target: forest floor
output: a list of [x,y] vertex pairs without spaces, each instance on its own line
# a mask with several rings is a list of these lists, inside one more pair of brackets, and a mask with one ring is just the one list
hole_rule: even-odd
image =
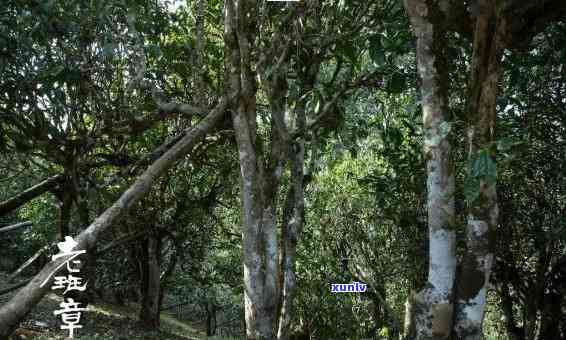
[[[145,339],[149,340],[162,339],[184,340],[189,339],[206,339],[205,332],[178,320],[166,312],[161,312],[161,333],[152,333],[142,330],[137,321],[137,307],[131,303],[125,306],[119,306],[106,303],[96,302],[87,306],[87,311],[83,312],[80,323],[83,327],[75,330],[75,339],[90,340],[123,339]],[[20,325],[20,332],[26,335],[25,339],[50,340],[66,339],[68,331],[60,329],[60,317],[53,314],[55,310],[60,309],[59,305],[62,301],[62,296],[50,293],[45,296]],[[6,284],[6,273],[0,273],[0,290],[1,290],[14,284]],[[17,291],[0,296],[0,305],[10,299]]]

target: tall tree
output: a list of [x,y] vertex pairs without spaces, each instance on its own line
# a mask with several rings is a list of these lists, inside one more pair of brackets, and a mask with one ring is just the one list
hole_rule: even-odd
[[429,236],[429,262],[428,283],[426,287],[413,297],[416,311],[414,323],[415,339],[447,338],[451,331],[453,308],[453,288],[456,272],[456,246],[454,196],[455,183],[450,140],[451,121],[449,117],[447,97],[448,72],[445,48],[447,31],[442,22],[441,13],[436,13],[437,7],[428,2],[416,0],[407,0],[405,3],[417,41],[417,58],[419,75],[422,81],[421,90],[423,117],[425,153],[427,174],[427,205]]
[[[296,248],[304,220],[304,175],[305,139],[327,122],[329,131],[335,128],[340,112],[336,106],[351,90],[364,86],[376,86],[378,73],[368,71],[357,77],[353,77],[357,55],[356,48],[341,41],[362,31],[375,29],[377,20],[371,15],[381,9],[377,4],[355,4],[350,7],[340,5],[340,11],[334,11],[332,5],[324,6],[317,1],[285,5],[282,12],[274,5],[258,6],[254,1],[226,1],[224,31],[227,96],[230,100],[233,124],[239,154],[241,207],[247,337],[251,339],[285,339],[289,337],[295,282],[294,267]],[[342,52],[348,55],[353,64],[345,77],[340,66],[336,66],[333,76],[328,85],[333,92],[331,96],[320,96],[314,117],[307,123],[308,103],[313,104],[315,87],[323,87],[319,80],[322,62]],[[283,175],[290,166],[290,186],[283,204],[282,229],[282,241],[278,241],[279,201]],[[331,16],[326,23],[320,17],[325,12]]]

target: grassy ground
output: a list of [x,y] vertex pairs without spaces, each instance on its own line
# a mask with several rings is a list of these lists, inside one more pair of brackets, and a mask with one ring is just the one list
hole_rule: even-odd
[[[157,334],[143,331],[137,322],[137,306],[132,304],[125,306],[118,306],[105,303],[94,303],[87,306],[87,311],[82,313],[80,325],[84,327],[75,331],[75,339],[88,340],[131,339],[171,339],[175,340],[188,339],[206,339],[205,333],[200,329],[178,320],[166,312],[161,313],[161,332]],[[59,329],[61,324],[59,316],[53,315],[53,311],[59,309],[59,303],[63,300],[60,296],[48,293],[19,326],[29,336],[25,339],[50,340],[66,339],[68,331]],[[0,289],[7,286],[5,273],[0,273]],[[0,305],[13,296],[14,292],[0,297]]]

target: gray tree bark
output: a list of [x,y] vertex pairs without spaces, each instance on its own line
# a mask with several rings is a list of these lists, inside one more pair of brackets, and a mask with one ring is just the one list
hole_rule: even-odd
[[[289,156],[291,168],[291,184],[287,195],[283,212],[282,230],[281,234],[280,279],[281,288],[279,302],[277,339],[286,340],[290,337],[293,312],[293,301],[296,289],[296,283],[295,266],[297,246],[304,224],[304,217],[305,209],[304,205],[305,175],[304,171],[305,157],[305,139],[307,131],[306,108],[307,95],[312,90],[319,68],[319,63],[311,63],[304,59],[305,66],[305,72],[299,72],[302,99],[297,102],[295,110],[295,127],[296,137],[290,144]],[[284,134],[287,130],[283,126]]]
[[[244,272],[244,291],[246,334],[248,339],[275,339],[278,290],[278,261],[277,224],[276,215],[278,187],[282,169],[283,154],[280,131],[272,128],[274,135],[268,155],[264,155],[262,142],[257,132],[256,89],[255,73],[252,69],[252,43],[256,40],[257,22],[257,5],[255,1],[237,0],[225,1],[225,33],[228,95],[232,109],[232,118],[239,156],[240,172],[240,193],[242,212],[242,229]],[[277,120],[282,112],[272,112],[272,119]]]
[[450,132],[451,128],[448,112],[446,83],[448,83],[444,49],[446,33],[438,20],[439,8],[432,2],[421,0],[405,0],[405,7],[410,17],[413,31],[417,39],[417,54],[418,70],[422,83],[421,91],[423,112],[425,154],[427,162],[427,203],[429,238],[429,263],[428,282],[425,288],[415,295],[413,301],[415,334],[409,336],[415,339],[446,339],[450,336],[453,314],[452,296],[456,270],[456,251],[454,196],[454,171],[451,156]]
[[[477,0],[469,12],[459,0],[405,0],[405,7],[409,15],[417,41],[417,56],[419,73],[423,81],[422,91],[428,182],[428,208],[430,247],[429,283],[427,288],[415,295],[410,306],[415,312],[414,328],[416,333],[408,336],[416,339],[445,338],[450,335],[450,326],[458,339],[481,339],[486,302],[486,296],[493,259],[494,233],[498,217],[496,183],[495,142],[496,101],[503,48],[525,49],[532,37],[553,21],[566,16],[566,2],[559,0],[537,1],[506,0],[498,2]],[[468,153],[472,165],[467,178],[476,181],[478,196],[468,199],[466,250],[454,293],[451,288],[454,283],[453,268],[455,264],[453,223],[454,219],[453,194],[454,179],[449,158],[450,145],[446,138],[451,128],[446,118],[446,95],[441,86],[446,83],[446,65],[442,59],[445,30],[456,31],[473,37],[473,52],[469,90]],[[452,299],[456,307],[453,327],[451,321],[453,312]],[[444,315],[442,323],[435,315]]]
[[292,313],[293,309],[293,299],[295,294],[296,286],[295,264],[296,258],[296,248],[304,223],[304,175],[303,171],[305,147],[304,142],[304,134],[306,125],[305,106],[300,104],[297,109],[296,124],[301,136],[295,141],[291,154],[292,172],[291,170],[292,186],[290,189],[288,206],[291,208],[284,217],[284,221],[282,227],[282,245],[281,272],[283,283],[281,289],[280,313],[279,316],[277,338],[280,340],[285,340],[289,339]]

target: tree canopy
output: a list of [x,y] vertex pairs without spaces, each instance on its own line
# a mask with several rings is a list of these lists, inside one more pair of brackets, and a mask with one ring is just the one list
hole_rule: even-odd
[[[468,339],[557,340],[566,338],[566,65],[566,3],[561,0],[473,0],[285,1],[5,0],[0,11],[0,278],[0,339],[29,334],[29,320],[41,321],[43,337],[62,336],[61,320],[39,316],[40,305],[53,297],[53,274],[67,275],[66,258],[53,259],[59,242],[71,235],[77,243],[86,290],[58,294],[59,298],[71,298],[87,308],[85,319],[104,302],[135,310],[137,326],[148,334],[135,334],[125,327],[107,327],[106,338],[176,338],[194,334],[173,334],[163,322],[174,316],[182,326],[198,328],[200,337],[263,339]],[[348,284],[365,287],[359,292],[334,292]],[[99,336],[93,321],[79,336]]]

